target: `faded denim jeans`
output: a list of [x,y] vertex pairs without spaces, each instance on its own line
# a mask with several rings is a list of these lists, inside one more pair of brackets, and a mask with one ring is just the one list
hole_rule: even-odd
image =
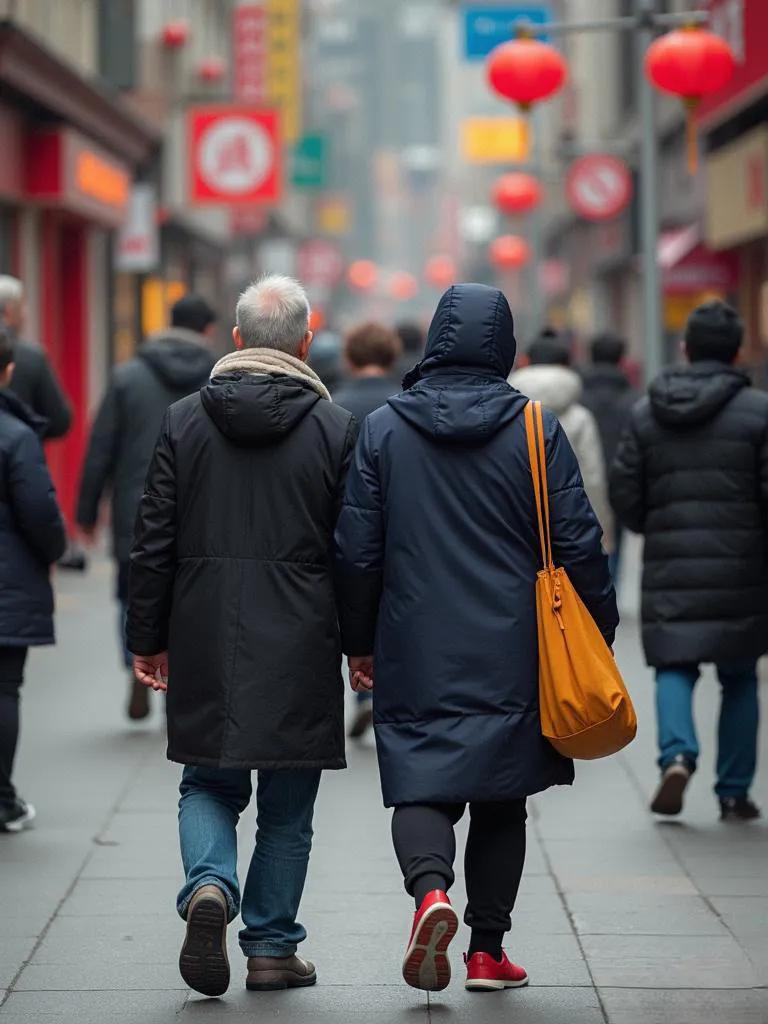
[[310,769],[259,772],[257,786],[257,830],[254,850],[241,899],[237,870],[237,824],[252,795],[251,771],[185,766],[180,787],[179,819],[180,841],[186,882],[178,896],[177,909],[184,919],[191,899],[198,889],[211,883],[221,888],[228,901],[230,922],[240,913],[244,925],[239,937],[244,956],[289,957],[306,937],[306,931],[296,920],[304,887],[313,837],[312,820],[321,771]]

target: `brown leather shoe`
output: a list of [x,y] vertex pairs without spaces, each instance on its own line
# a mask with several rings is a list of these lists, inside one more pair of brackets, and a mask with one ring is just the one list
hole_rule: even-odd
[[317,982],[315,967],[312,963],[294,955],[288,958],[254,957],[248,958],[248,971],[246,988],[251,991],[285,990],[289,988],[312,986]]
[[134,721],[142,720],[148,717],[150,713],[149,694],[149,688],[138,682],[132,674],[129,679],[129,700],[127,710],[128,718]]
[[206,885],[197,890],[192,899],[187,912],[187,927],[186,938],[180,954],[179,965],[181,976],[189,987],[207,996],[220,996],[226,992],[230,981],[230,970],[227,953],[226,938],[228,919],[228,904],[224,894],[216,885]]

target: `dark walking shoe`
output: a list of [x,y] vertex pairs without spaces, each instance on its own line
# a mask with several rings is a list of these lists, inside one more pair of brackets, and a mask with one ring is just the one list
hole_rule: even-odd
[[26,829],[31,827],[36,815],[35,808],[31,805],[22,800],[17,798],[13,807],[5,811],[0,811],[0,832],[11,833],[18,833]]
[[373,714],[370,700],[359,707],[348,734],[350,739],[362,739],[371,727],[373,722]]
[[316,984],[317,979],[315,967],[311,962],[294,955],[286,958],[278,958],[261,956],[248,958],[248,969],[246,988],[250,991],[269,991],[311,986]]
[[204,995],[213,997],[223,995],[229,987],[230,971],[227,953],[226,938],[228,919],[228,905],[225,895],[216,885],[206,885],[196,891],[188,907],[186,938],[180,954],[179,967],[182,978],[190,988]]
[[424,991],[442,991],[450,984],[451,970],[447,949],[458,930],[459,922],[458,917],[446,894],[439,889],[427,894],[415,916],[410,942],[403,962],[402,975],[408,986]]
[[148,717],[150,713],[149,693],[149,689],[145,686],[137,681],[131,673],[129,681],[129,700],[127,710],[128,718],[134,721],[142,720]]
[[650,806],[651,811],[656,814],[667,816],[679,815],[683,808],[683,800],[684,794],[694,770],[693,765],[683,755],[679,755],[663,770],[661,781]]
[[466,955],[464,959],[467,967],[467,978],[465,984],[465,988],[470,991],[489,991],[528,986],[529,978],[525,969],[510,962],[506,954],[502,950],[501,961],[496,961],[494,957],[487,953],[478,952],[468,959]]
[[721,821],[726,822],[745,822],[755,820],[761,818],[761,811],[747,795],[736,797],[720,798]]

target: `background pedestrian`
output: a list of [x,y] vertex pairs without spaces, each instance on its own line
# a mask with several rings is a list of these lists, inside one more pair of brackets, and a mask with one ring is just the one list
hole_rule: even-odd
[[758,724],[757,660],[768,648],[768,395],[751,387],[748,375],[734,365],[743,340],[743,326],[734,308],[715,300],[697,308],[688,319],[683,346],[689,365],[666,369],[651,385],[648,396],[635,407],[611,471],[611,502],[624,524],[645,537],[643,560],[642,638],[648,664],[656,669],[659,766],[663,775],[650,809],[662,815],[679,815],[688,783],[697,766],[699,747],[693,715],[693,694],[702,663],[715,663],[722,688],[716,790],[723,820],[751,820],[760,814],[748,795],[755,774]]

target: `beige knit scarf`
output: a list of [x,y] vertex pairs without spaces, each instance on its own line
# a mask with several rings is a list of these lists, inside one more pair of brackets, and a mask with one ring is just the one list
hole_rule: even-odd
[[214,367],[210,377],[213,378],[229,372],[240,372],[257,375],[285,375],[297,378],[307,384],[325,400],[331,401],[331,396],[319,377],[308,365],[297,358],[281,351],[267,348],[245,348],[228,354],[219,360]]

